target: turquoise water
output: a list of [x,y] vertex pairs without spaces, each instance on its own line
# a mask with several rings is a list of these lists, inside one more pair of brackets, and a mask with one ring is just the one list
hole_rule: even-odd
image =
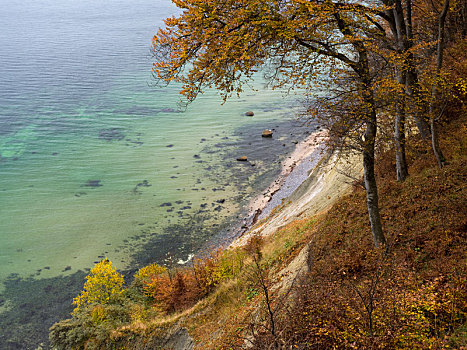
[[[0,228],[2,243],[0,250],[0,280],[13,272],[26,275],[39,268],[50,267],[42,272],[42,277],[61,273],[64,266],[70,266],[74,269],[90,267],[99,255],[106,255],[124,269],[131,260],[127,259],[127,253],[117,247],[149,225],[154,232],[178,219],[177,207],[185,207],[183,214],[195,215],[203,203],[226,199],[220,212],[221,217],[238,208],[236,183],[229,180],[232,173],[225,169],[218,169],[226,162],[237,166],[234,152],[230,159],[225,159],[225,151],[232,151],[244,142],[235,131],[242,125],[257,129],[256,135],[260,138],[261,129],[267,126],[284,112],[278,105],[277,110],[261,113],[261,108],[274,106],[271,94],[256,95],[221,106],[216,94],[204,95],[184,113],[156,111],[158,92],[149,92],[145,95],[136,95],[125,99],[124,91],[113,91],[100,97],[118,102],[109,109],[102,108],[99,113],[90,113],[85,109],[74,115],[62,115],[56,119],[42,124],[32,123],[2,137],[2,153],[0,190],[1,216]],[[256,164],[254,176],[268,169],[269,164],[250,157]],[[259,111],[252,121],[247,119],[242,112],[250,109]],[[152,111],[149,116],[131,114],[131,109]],[[218,185],[229,183],[220,191],[213,191]],[[266,153],[271,140],[262,140],[265,148]],[[173,212],[166,212],[172,208],[164,203],[172,203],[175,208]],[[217,166],[218,173],[211,169]]]
[[[285,96],[284,92],[264,90],[259,77],[253,84],[255,89],[224,104],[215,91],[209,91],[181,113],[177,108],[179,97],[176,85],[157,90],[151,87],[149,46],[152,36],[164,18],[177,12],[170,1],[138,0],[71,1],[63,0],[24,1],[2,0],[0,9],[0,348],[28,349],[45,340],[47,327],[70,312],[70,300],[82,286],[83,275],[105,255],[123,272],[153,261],[175,263],[185,261],[200,249],[232,237],[246,215],[243,206],[250,198],[266,187],[278,172],[281,161],[306,131],[295,118],[300,105],[296,96]],[[264,128],[275,128],[274,139],[262,139],[260,135]],[[251,162],[239,163],[236,158],[246,154]],[[256,113],[251,119],[243,114],[250,109]]]

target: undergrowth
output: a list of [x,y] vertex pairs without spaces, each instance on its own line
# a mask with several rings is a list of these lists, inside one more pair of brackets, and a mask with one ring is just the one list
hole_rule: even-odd
[[437,167],[425,145],[418,143],[412,145],[411,176],[405,183],[399,183],[391,179],[393,172],[392,155],[390,151],[381,156],[378,168],[381,212],[389,244],[385,250],[374,249],[367,218],[365,192],[357,186],[354,193],[338,201],[317,223],[312,229],[310,244],[313,255],[312,270],[299,286],[295,304],[278,315],[280,335],[275,337],[265,330],[256,337],[254,347],[259,349],[278,348],[328,349],[465,349],[467,345],[466,323],[467,315],[466,235],[467,231],[467,151],[466,121],[464,117],[456,120],[446,127],[447,138],[443,141],[450,161],[442,170]]
[[[412,140],[409,153],[410,176],[403,184],[393,180],[394,168],[392,150],[380,155],[377,172],[379,184],[381,213],[388,244],[385,250],[373,248],[368,220],[364,190],[356,186],[353,193],[341,199],[326,212],[312,218],[298,220],[278,230],[274,236],[264,239],[255,238],[244,248],[218,250],[184,268],[170,269],[154,264],[141,269],[130,286],[104,298],[94,298],[89,293],[69,320],[61,321],[52,327],[50,337],[56,349],[138,349],[152,338],[162,337],[174,325],[186,328],[200,349],[237,349],[246,345],[260,349],[465,349],[467,345],[467,269],[466,264],[467,202],[467,122],[464,116],[451,121],[445,128],[444,148],[449,162],[443,169],[438,169],[426,144]],[[310,252],[310,271],[281,295],[275,287],[282,282],[280,273],[306,245]],[[95,281],[95,286],[108,286]]]

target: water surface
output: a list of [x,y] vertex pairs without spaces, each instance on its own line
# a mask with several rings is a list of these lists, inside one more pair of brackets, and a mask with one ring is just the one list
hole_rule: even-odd
[[[264,90],[260,78],[253,83],[254,89],[224,104],[215,91],[208,91],[183,112],[178,111],[178,86],[156,89],[151,86],[150,70],[152,63],[149,51],[152,36],[163,19],[177,11],[169,1],[139,0],[70,1],[66,0],[2,0],[0,6],[0,348],[33,348],[46,338],[46,328],[69,313],[71,298],[82,287],[82,278],[95,262],[107,256],[120,270],[129,270],[151,261],[182,262],[208,243],[234,234],[232,223],[241,222],[245,215],[241,205],[267,186],[278,172],[281,160],[307,132],[295,118],[300,105],[296,96],[285,97],[284,92]],[[261,132],[266,128],[275,128],[274,139],[262,139]],[[236,158],[246,154],[251,162],[239,163]],[[243,114],[250,109],[256,113],[251,119]]]

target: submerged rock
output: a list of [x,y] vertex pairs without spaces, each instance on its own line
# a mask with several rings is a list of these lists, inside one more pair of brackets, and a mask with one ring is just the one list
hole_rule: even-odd
[[167,113],[172,113],[176,112],[175,109],[171,108],[164,108],[160,110],[162,111],[160,112]]
[[87,187],[95,188],[103,186],[101,183],[101,180],[89,180],[82,186]]
[[99,131],[99,139],[101,139],[107,141],[119,141],[124,140],[125,136],[120,129],[116,128],[110,128],[108,129],[103,129]]

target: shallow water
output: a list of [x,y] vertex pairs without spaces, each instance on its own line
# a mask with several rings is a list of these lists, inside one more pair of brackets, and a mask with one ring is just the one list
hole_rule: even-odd
[[[245,216],[241,205],[267,186],[279,171],[280,161],[308,131],[295,118],[300,105],[296,96],[285,96],[282,92],[264,90],[260,78],[253,84],[255,89],[223,105],[217,93],[209,90],[182,113],[176,108],[179,97],[176,86],[156,90],[151,86],[149,49],[151,37],[164,18],[176,12],[169,1],[139,0],[70,1],[62,0],[2,0],[0,7],[0,310],[0,348],[31,348],[45,339],[46,328],[69,312],[71,299],[81,287],[84,273],[105,255],[121,270],[129,270],[153,261],[172,263],[183,261],[200,249],[232,237],[235,223],[240,223]],[[267,128],[276,129],[273,139],[261,139],[261,131]],[[247,155],[250,162],[237,162],[236,157]],[[251,119],[243,114],[250,109],[256,113]]]

